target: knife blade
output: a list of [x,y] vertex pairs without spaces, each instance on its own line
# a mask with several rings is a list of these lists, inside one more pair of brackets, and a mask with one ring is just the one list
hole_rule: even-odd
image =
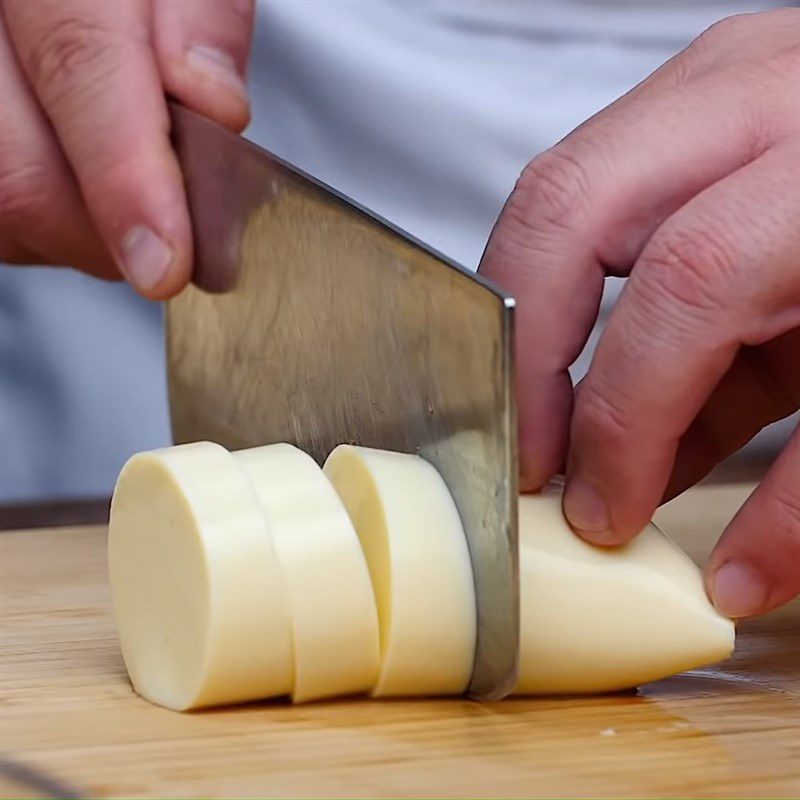
[[517,537],[517,462],[513,364],[513,299],[333,189],[211,121],[174,104],[171,108],[173,142],[183,173],[193,227],[194,258],[193,284],[167,305],[168,380],[174,441],[209,439],[235,449],[282,441],[296,444],[322,463],[336,444],[349,443],[420,454],[437,467],[454,496],[467,536],[475,581],[478,629],[474,666],[468,692],[474,699],[500,699],[514,687],[517,671],[519,636]]

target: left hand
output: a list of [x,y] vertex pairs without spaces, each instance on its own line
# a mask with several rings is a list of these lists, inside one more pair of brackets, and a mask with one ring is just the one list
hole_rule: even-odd
[[[624,543],[644,527],[661,501],[690,486],[767,425],[800,407],[800,57],[800,10],[786,9],[724,19],[638,86],[529,164],[504,208],[486,250],[480,271],[516,296],[521,488],[536,490],[567,462],[564,512],[581,537],[604,546]],[[720,611],[734,618],[764,613],[800,592],[800,430],[795,432],[789,444],[725,532],[707,567],[707,589]],[[596,316],[605,275],[630,276],[575,398],[567,369],[583,348]]]

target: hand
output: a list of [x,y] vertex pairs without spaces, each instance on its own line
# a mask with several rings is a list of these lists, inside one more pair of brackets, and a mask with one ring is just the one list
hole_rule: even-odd
[[191,267],[191,231],[181,176],[170,142],[165,94],[238,132],[249,122],[249,107],[244,81],[253,20],[253,0],[0,0],[0,224],[0,260],[16,263],[67,264],[104,278],[126,277],[144,296],[157,299],[173,296],[188,281]]
[[[765,426],[800,407],[800,93],[800,11],[789,9],[724,19],[634,89],[528,165],[501,214],[484,255],[481,272],[517,296],[518,393],[522,487],[533,491],[566,464],[565,514],[581,536],[597,544],[614,545],[630,540],[647,522],[660,502],[696,481]],[[706,569],[707,590],[720,611],[734,618],[763,613],[800,592],[800,430],[725,531]],[[602,337],[589,371],[574,396],[567,369],[581,351],[596,318],[605,275],[630,276]]]

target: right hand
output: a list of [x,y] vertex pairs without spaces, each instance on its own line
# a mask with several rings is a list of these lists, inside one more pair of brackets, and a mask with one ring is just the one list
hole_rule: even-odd
[[170,143],[166,95],[238,133],[250,121],[245,79],[253,22],[254,0],[0,0],[0,261],[22,264],[69,265],[105,279],[125,278],[143,295],[156,300],[173,296],[188,282],[191,270],[191,229],[180,169]]

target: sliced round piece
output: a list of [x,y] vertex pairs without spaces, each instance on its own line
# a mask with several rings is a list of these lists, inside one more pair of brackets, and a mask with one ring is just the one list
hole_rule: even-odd
[[223,447],[205,441],[134,455],[122,469],[113,495],[109,533],[109,570],[114,609],[125,664],[136,692],[153,702],[177,710],[287,695],[293,683],[290,616],[281,568],[258,499],[240,467]]
[[316,462],[304,452],[288,444],[276,444],[238,452],[234,456],[251,480],[271,529],[286,581],[292,618],[295,672],[293,699],[298,702],[369,691],[377,679],[379,663],[378,622],[367,566],[352,524],[340,499]]
[[380,624],[381,673],[372,695],[379,696],[460,694],[466,689],[473,665],[476,631],[475,595],[467,544],[456,506],[441,476],[431,464],[417,456],[344,445],[333,451],[323,467],[350,514],[365,553],[377,605]]
[[706,597],[699,568],[652,523],[627,545],[615,548],[595,548],[577,537],[564,518],[561,507],[562,487],[552,486],[537,494],[521,496],[519,510],[521,630],[520,673],[515,694],[541,694],[605,692],[632,687],[726,658],[735,646],[733,622],[719,615]]

